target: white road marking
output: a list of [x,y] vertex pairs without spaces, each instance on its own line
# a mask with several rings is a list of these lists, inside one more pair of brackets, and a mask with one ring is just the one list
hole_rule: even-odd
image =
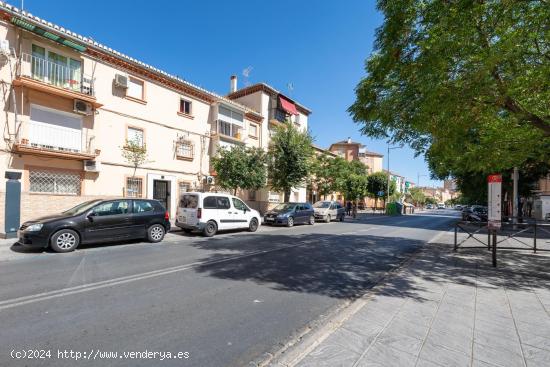
[[241,255],[230,256],[222,259],[204,262],[194,262],[189,264],[177,266],[141,273],[96,282],[73,287],[69,287],[51,291],[0,301],[0,311],[6,309],[28,304],[59,297],[86,292],[94,290],[128,283],[184,271],[200,266],[207,266],[245,258],[264,254],[282,250],[302,246],[306,244],[304,240],[296,244],[265,250],[260,250]]

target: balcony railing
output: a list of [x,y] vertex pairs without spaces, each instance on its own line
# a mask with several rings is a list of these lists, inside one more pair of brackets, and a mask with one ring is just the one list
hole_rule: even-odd
[[243,139],[242,138],[242,133],[243,129],[239,126],[222,120],[217,120],[212,126],[212,132],[221,136],[224,136],[239,140]]
[[24,132],[17,140],[17,149],[25,148],[45,152],[60,154],[95,155],[99,154],[98,150],[92,147],[93,138],[89,138],[83,139],[83,131],[79,129],[68,128],[31,120],[25,123],[26,127],[22,129]]
[[23,53],[21,59],[21,67],[19,75],[31,78],[43,82],[47,84],[92,96],[94,96],[94,79],[91,77],[82,73],[80,68],[72,68],[29,54]]

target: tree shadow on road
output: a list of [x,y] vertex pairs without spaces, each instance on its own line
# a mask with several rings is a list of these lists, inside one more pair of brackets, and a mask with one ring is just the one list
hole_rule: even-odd
[[[549,256],[517,252],[499,251],[500,265],[498,269],[492,269],[489,252],[483,249],[467,250],[457,254],[453,253],[450,243],[430,244],[414,256],[424,245],[423,241],[399,237],[387,237],[368,235],[316,235],[308,234],[299,236],[277,235],[257,235],[254,241],[228,241],[222,239],[193,244],[202,249],[219,251],[202,260],[207,263],[225,258],[228,254],[219,254],[220,250],[228,250],[231,254],[250,255],[244,258],[212,264],[197,266],[196,271],[216,278],[240,281],[250,281],[268,286],[276,290],[315,294],[342,299],[354,299],[362,296],[384,278],[383,293],[388,296],[413,298],[418,301],[432,300],[434,284],[444,286],[449,283],[483,287],[505,287],[515,290],[539,288],[550,289]],[[388,276],[388,272],[413,256],[414,266],[406,267],[396,277]],[[269,249],[297,245],[284,250],[255,255],[259,243],[265,243]]]

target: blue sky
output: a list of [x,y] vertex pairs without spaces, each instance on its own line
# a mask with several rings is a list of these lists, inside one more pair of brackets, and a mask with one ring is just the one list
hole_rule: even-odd
[[[289,0],[267,1],[248,0],[220,1],[165,1],[94,0],[94,4],[71,0],[24,0],[24,8],[33,14],[95,40],[119,51],[220,94],[228,93],[230,74],[237,74],[240,87],[245,83],[242,73],[245,68],[252,67],[248,83],[266,82],[313,110],[308,123],[318,146],[328,147],[330,143],[350,137],[365,144],[369,150],[386,154],[387,142],[361,136],[346,110],[354,101],[354,87],[365,74],[364,62],[372,50],[375,31],[384,18],[375,10],[375,0],[317,1],[311,0],[293,1]],[[423,157],[414,158],[412,150],[403,148],[391,150],[390,169],[416,182],[417,174],[430,175]],[[421,176],[421,185],[437,183]],[[11,0],[11,4],[20,7],[22,2]],[[290,82],[294,86],[291,93],[287,87]],[[388,165],[384,157],[384,169]]]

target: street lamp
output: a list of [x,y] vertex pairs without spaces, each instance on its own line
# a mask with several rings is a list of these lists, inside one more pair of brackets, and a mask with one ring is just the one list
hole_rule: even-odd
[[389,198],[390,182],[390,175],[391,177],[390,170],[390,150],[401,148],[402,148],[402,146],[398,146],[390,147],[388,143],[387,152],[388,150],[388,158],[387,169],[388,173],[386,198],[386,209],[387,211],[387,206],[389,202]]

